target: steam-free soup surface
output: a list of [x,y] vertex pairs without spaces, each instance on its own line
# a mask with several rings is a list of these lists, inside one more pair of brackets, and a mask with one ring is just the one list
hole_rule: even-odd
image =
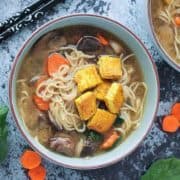
[[136,58],[128,47],[115,36],[101,29],[87,26],[72,26],[50,32],[41,37],[32,47],[22,62],[18,76],[17,85],[17,103],[19,111],[26,126],[31,135],[37,139],[42,144],[53,151],[64,155],[81,157],[90,156],[104,152],[110,149],[126,139],[127,135],[140,125],[147,88],[145,84]]
[[171,58],[172,58],[175,63],[180,64],[180,38],[179,40],[180,34],[180,1],[178,0],[151,0],[151,8],[152,20],[156,36],[158,40],[164,49]]

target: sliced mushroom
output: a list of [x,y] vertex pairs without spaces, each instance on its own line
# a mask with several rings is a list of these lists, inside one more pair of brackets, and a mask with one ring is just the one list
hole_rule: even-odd
[[88,138],[88,139],[85,140],[83,150],[82,149],[81,156],[83,157],[91,155],[95,152],[96,152],[100,144],[100,142],[98,141],[94,141]]
[[117,42],[113,40],[110,40],[109,43],[115,53],[119,55],[119,54],[123,53],[124,50],[122,46]]
[[102,46],[97,38],[92,36],[83,36],[77,43],[76,47],[78,48],[76,49],[83,51],[85,53],[89,54],[93,54],[97,55],[100,54],[101,50],[102,50]]
[[76,145],[78,141],[78,137],[74,133],[72,134],[68,134],[61,132],[63,133],[60,133],[56,134],[56,136],[50,139],[50,148],[51,148],[57,152],[62,153],[68,156],[74,156],[76,152],[75,153],[76,149]]

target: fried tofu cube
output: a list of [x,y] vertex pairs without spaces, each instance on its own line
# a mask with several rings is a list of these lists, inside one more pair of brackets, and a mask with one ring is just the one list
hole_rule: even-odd
[[95,113],[97,109],[96,104],[96,97],[94,93],[89,91],[85,93],[78,97],[75,101],[76,106],[78,110],[81,120],[87,120],[92,117]]
[[94,65],[90,65],[92,66],[89,66],[76,72],[75,76],[74,77],[75,82],[77,83],[79,92],[81,92],[81,93],[88,89],[94,88],[96,86],[102,82],[102,81],[96,69],[96,66]]
[[124,99],[123,94],[123,90],[121,84],[117,83],[114,82],[109,89],[105,97],[104,98],[105,103],[108,109],[111,113],[117,113],[119,112],[122,105],[123,105]]
[[100,133],[104,133],[109,130],[112,126],[116,118],[116,115],[109,112],[105,110],[101,109],[98,108],[95,114],[92,118],[91,121],[90,119],[87,125],[88,128],[98,132]]
[[107,79],[118,79],[122,76],[122,72],[121,59],[118,57],[114,57],[106,55],[100,57],[98,62],[100,74],[102,78]]
[[94,91],[97,99],[100,100],[102,100],[103,101],[105,96],[107,93],[107,92],[111,85],[111,83],[106,81],[104,81],[96,87]]

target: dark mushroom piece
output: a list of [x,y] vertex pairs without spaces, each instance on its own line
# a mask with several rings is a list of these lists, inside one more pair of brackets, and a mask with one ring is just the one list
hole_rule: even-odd
[[83,36],[77,43],[76,45],[77,49],[83,51],[85,53],[89,54],[98,55],[102,53],[102,50],[103,48],[99,41],[96,37],[90,36]]
[[76,152],[75,152],[77,141],[78,143],[78,137],[73,134],[67,134],[62,132],[57,134],[56,135],[56,136],[50,139],[50,148],[51,148],[57,152],[62,153],[68,156],[74,156]]
[[99,141],[93,141],[93,140],[89,138],[85,140],[83,150],[82,148],[81,156],[83,157],[91,155],[96,152],[101,142]]

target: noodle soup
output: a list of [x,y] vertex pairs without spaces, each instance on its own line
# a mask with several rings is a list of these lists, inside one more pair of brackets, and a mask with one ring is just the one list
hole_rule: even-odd
[[41,144],[55,152],[74,157],[85,157],[95,155],[99,153],[104,152],[119,145],[133,130],[137,128],[141,122],[141,117],[143,112],[144,102],[146,97],[147,87],[144,81],[135,56],[127,46],[113,35],[101,29],[87,26],[73,26],[60,29],[48,33],[39,39],[30,50],[23,61],[19,73],[17,83],[17,102],[18,108],[23,120],[32,136],[38,140]]
[[180,1],[178,0],[151,0],[151,8],[152,20],[154,28],[154,30],[158,40],[164,49],[176,64],[180,65]]

